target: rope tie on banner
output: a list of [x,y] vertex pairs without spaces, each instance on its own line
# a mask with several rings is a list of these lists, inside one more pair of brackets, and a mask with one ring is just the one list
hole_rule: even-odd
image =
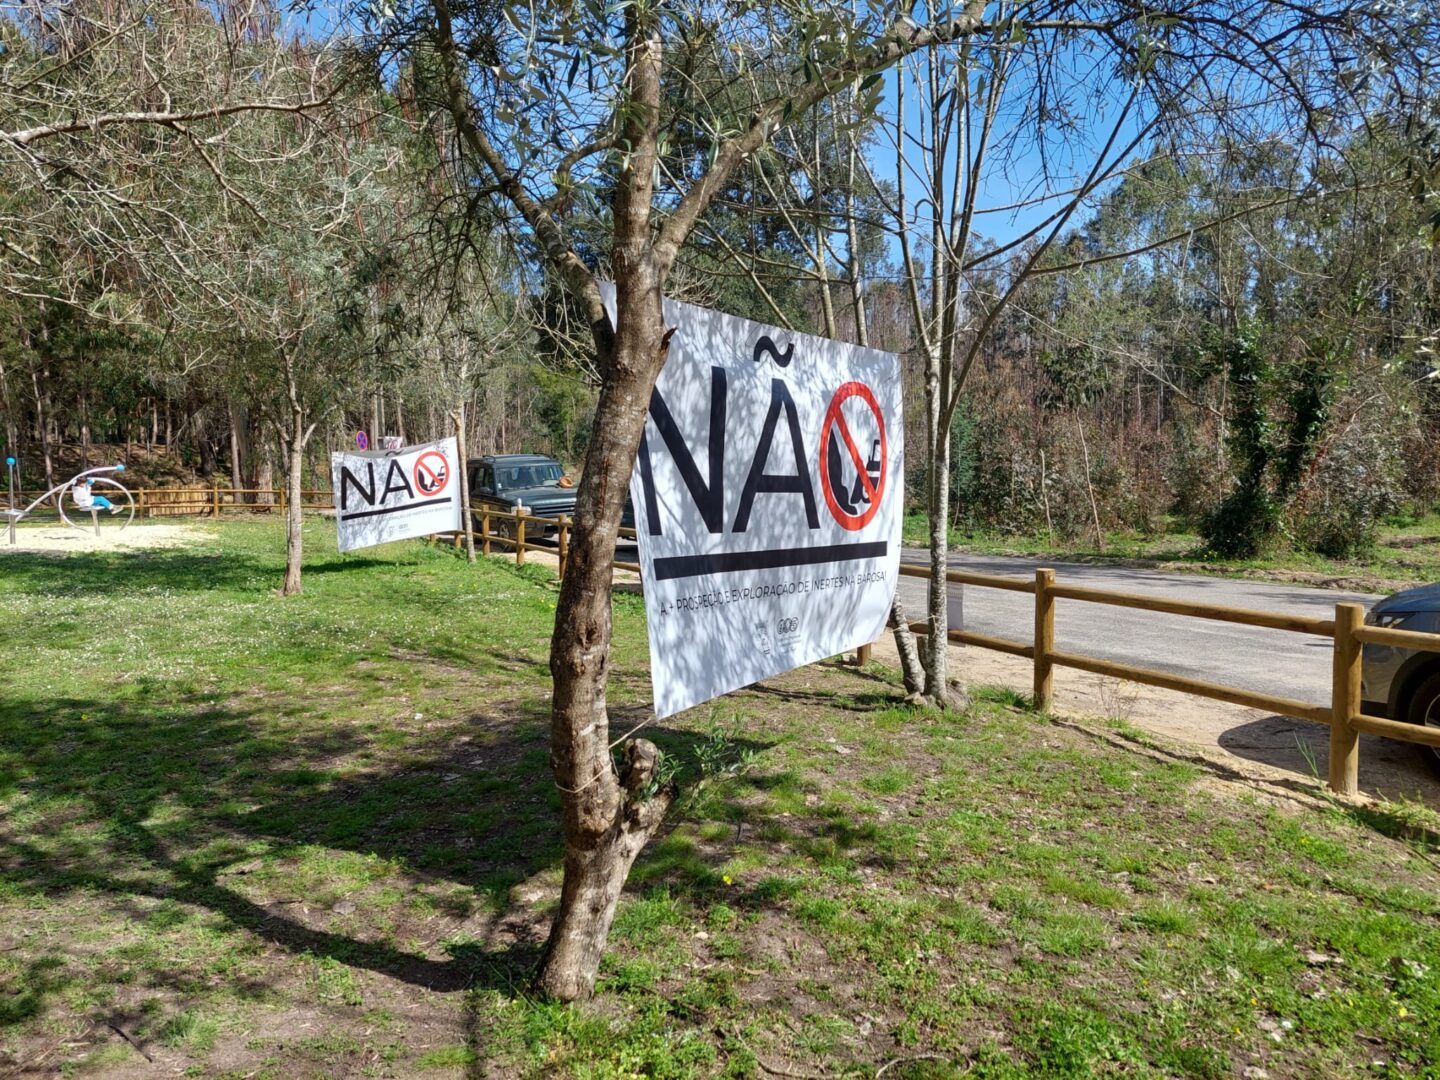
[[[563,793],[574,795],[578,795],[587,789],[599,780],[604,774],[604,772],[597,772],[589,781],[577,788],[568,788],[562,785],[557,781],[552,781],[555,787]],[[613,762],[610,766],[610,772],[614,772]]]
[[[583,792],[598,781],[605,773],[600,771],[584,784],[576,788],[568,788],[556,781],[552,781],[557,789],[566,794],[577,795]],[[612,742],[607,747],[607,751],[612,751],[619,745],[652,723],[653,717],[643,721]],[[609,764],[609,772],[615,773],[613,759]]]

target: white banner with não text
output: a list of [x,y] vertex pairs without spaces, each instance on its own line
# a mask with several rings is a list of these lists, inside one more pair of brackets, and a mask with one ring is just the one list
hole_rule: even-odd
[[[899,569],[903,497],[901,385],[896,355],[785,330],[668,299],[664,303],[665,325],[677,328],[655,389],[630,486],[644,587],[656,716],[664,717],[753,682],[873,642],[885,632]],[[604,294],[613,314],[613,288]]]

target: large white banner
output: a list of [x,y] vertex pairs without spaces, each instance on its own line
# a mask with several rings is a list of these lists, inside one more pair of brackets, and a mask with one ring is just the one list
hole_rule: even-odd
[[895,355],[784,330],[687,304],[664,301],[665,324],[677,328],[655,391],[631,484],[646,605],[655,709],[660,718],[759,680],[877,640],[885,630],[898,576],[903,498],[900,368]]
[[459,460],[457,440],[452,437],[441,441],[389,451],[332,453],[332,481],[335,500],[339,551],[344,552],[397,540],[460,529],[462,516],[462,486],[466,476]]

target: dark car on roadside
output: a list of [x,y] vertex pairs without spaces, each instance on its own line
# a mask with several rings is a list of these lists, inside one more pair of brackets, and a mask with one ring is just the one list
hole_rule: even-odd
[[[1366,643],[1363,652],[1362,694],[1363,712],[1413,724],[1440,728],[1440,653]],[[1431,584],[1403,591],[1376,603],[1365,617],[1369,625],[1426,633],[1440,633],[1440,584]],[[1432,764],[1440,769],[1440,750],[1426,748]]]
[[[467,471],[472,513],[478,526],[483,506],[508,514],[523,506],[529,515],[552,520],[560,515],[574,516],[576,502],[575,488],[558,461],[546,456],[529,454],[508,454],[469,459]],[[554,524],[527,526],[527,537],[550,536],[558,531]],[[514,535],[513,522],[492,520],[491,529],[504,535]]]

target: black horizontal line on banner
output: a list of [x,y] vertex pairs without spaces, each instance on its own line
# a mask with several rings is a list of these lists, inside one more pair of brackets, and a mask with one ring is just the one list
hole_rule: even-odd
[[430,506],[446,504],[452,502],[448,496],[390,507],[383,507],[344,515],[340,520],[347,521],[363,518],[386,515]]
[[884,557],[888,551],[888,541],[843,544],[662,558],[654,560],[655,579],[662,580],[735,572],[821,564],[835,562],[855,561]]

